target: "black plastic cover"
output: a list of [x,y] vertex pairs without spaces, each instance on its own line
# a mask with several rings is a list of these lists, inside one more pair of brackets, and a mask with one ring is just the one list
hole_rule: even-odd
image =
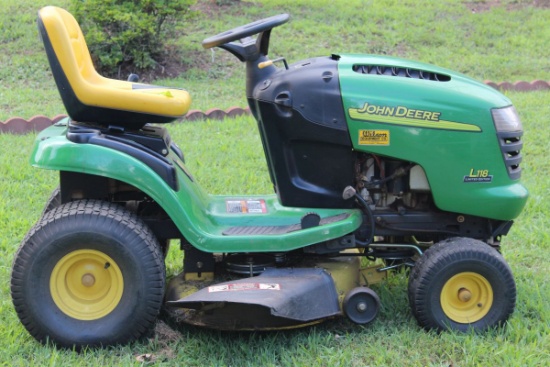
[[[171,139],[165,128],[148,126],[146,131],[139,131],[115,133],[109,132],[109,129],[103,129],[98,127],[82,125],[71,123],[67,132],[67,139],[75,143],[82,144],[91,144],[106,147],[129,155],[139,160],[148,166],[171,187],[175,192],[179,189],[175,167],[171,160],[163,155],[162,151],[167,151],[171,141]],[[160,153],[154,149],[161,150]]]
[[285,268],[281,269],[268,269],[259,276],[231,281],[217,284],[199,291],[179,300],[165,302],[168,306],[193,309],[204,312],[197,313],[194,317],[193,323],[224,329],[259,329],[267,327],[280,327],[289,322],[300,323],[313,321],[341,314],[336,289],[331,276],[322,269],[316,268]]
[[291,65],[288,70],[282,69],[257,83],[252,97],[249,101],[255,111],[271,177],[282,205],[295,207],[328,208],[350,208],[353,204],[353,200],[344,200],[341,195],[345,187],[353,183],[354,171],[353,167],[354,163],[352,145],[349,135],[339,87],[337,59],[328,57],[307,60]]
[[278,105],[285,107],[291,107],[308,121],[334,129],[347,131],[347,125],[339,85],[337,60],[331,57],[322,57],[304,60],[289,66],[288,70],[282,69],[271,77],[268,82],[261,83],[254,91],[254,99],[269,102],[274,102]]

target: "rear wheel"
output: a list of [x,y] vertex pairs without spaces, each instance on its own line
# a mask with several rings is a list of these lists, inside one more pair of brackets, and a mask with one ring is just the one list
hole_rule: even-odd
[[59,185],[58,187],[54,189],[47,201],[45,205],[41,216],[43,216],[48,212],[53,209],[61,205],[61,193]]
[[14,305],[20,319],[31,335],[41,342],[49,340],[60,346],[77,347],[126,343],[142,336],[152,328],[162,304],[165,280],[165,270],[159,245],[149,228],[133,214],[115,204],[98,201],[75,201],[60,206],[48,212],[31,230],[21,245],[14,260],[11,282],[11,292]]
[[502,256],[498,252],[481,241],[465,238],[453,238],[433,246],[424,253],[411,272],[408,291],[411,309],[419,324],[427,329],[466,331],[470,329],[481,331],[501,324],[507,320],[514,310],[516,297],[516,290],[512,272]]

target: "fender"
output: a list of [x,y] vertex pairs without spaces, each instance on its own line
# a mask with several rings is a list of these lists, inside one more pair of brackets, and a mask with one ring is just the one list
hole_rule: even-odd
[[[257,197],[265,202],[266,209],[265,213],[235,214],[227,212],[227,200],[236,198],[209,195],[199,186],[176,152],[170,152],[166,158],[174,167],[176,186],[171,185],[144,162],[128,154],[108,147],[92,144],[80,144],[67,139],[67,120],[63,121],[42,131],[37,137],[30,163],[35,167],[52,170],[76,172],[119,180],[137,188],[157,202],[165,211],[188,242],[199,250],[207,252],[250,252],[289,251],[313,244],[344,236],[356,230],[362,224],[362,215],[359,209],[319,209],[282,207],[274,194]],[[267,223],[283,226],[287,226],[299,223],[301,216],[313,211],[319,214],[322,218],[346,214],[346,219],[316,227],[275,235],[224,235],[223,232],[234,226],[261,226]]]

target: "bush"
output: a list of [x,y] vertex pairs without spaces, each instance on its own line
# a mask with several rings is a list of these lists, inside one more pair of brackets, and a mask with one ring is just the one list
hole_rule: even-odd
[[154,67],[162,56],[167,34],[166,25],[175,20],[180,20],[188,14],[191,5],[195,3],[195,0],[72,0],[71,11],[80,24],[97,68],[103,72],[112,75],[120,72],[123,67],[133,66],[138,69],[148,69]]

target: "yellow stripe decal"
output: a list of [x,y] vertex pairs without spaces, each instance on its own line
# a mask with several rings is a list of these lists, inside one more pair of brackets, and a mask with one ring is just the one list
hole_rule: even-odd
[[439,119],[440,112],[410,109],[403,106],[394,107],[373,105],[366,102],[362,108],[349,108],[348,111],[350,118],[357,120],[385,123],[389,124],[414,127],[450,130],[472,132],[480,132],[481,128],[475,125],[448,121]]

